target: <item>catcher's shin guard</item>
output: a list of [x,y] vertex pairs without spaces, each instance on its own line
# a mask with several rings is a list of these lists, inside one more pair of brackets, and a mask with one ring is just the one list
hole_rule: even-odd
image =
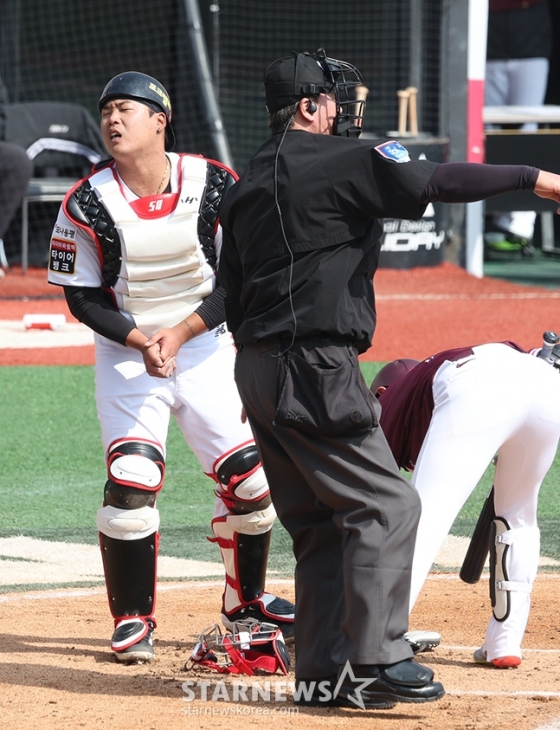
[[539,532],[538,527],[523,527],[510,529],[506,520],[501,517],[496,517],[491,525],[490,546],[490,594],[494,618],[499,622],[504,622],[509,618],[512,608],[512,593],[519,593],[530,594],[537,571],[540,545]]
[[105,503],[97,514],[97,519],[109,605],[115,625],[111,646],[118,661],[129,663],[151,661],[154,656],[152,637],[155,621],[154,617],[157,568],[159,513],[155,506],[156,498],[163,482],[164,466],[162,453],[152,444],[127,440],[114,443],[108,453],[108,478],[105,488]]
[[141,539],[126,540],[116,539],[100,532],[100,543],[110,610],[115,620],[115,626],[124,618],[135,616],[152,619],[155,607],[155,593],[157,554],[159,535],[155,532]]
[[285,638],[292,638],[295,607],[292,603],[264,592],[272,525],[276,515],[270,499],[268,485],[255,446],[252,442],[219,458],[214,466],[215,479],[218,484],[217,495],[227,508],[228,514],[213,520],[212,527],[215,536],[214,541],[219,545],[226,572],[226,585],[223,598],[223,624],[230,629],[233,622],[250,617],[262,621],[274,623],[282,628]]
[[224,613],[229,614],[254,601],[263,594],[271,535],[271,526],[276,514],[271,506],[265,510],[242,515],[230,515],[212,520],[212,528],[215,536],[211,541],[216,542],[219,546],[226,573],[226,585],[223,597],[223,605]]

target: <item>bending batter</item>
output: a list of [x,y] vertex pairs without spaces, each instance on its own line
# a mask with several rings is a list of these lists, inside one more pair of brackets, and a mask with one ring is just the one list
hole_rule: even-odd
[[413,561],[410,604],[412,608],[433,563],[457,515],[496,453],[498,457],[494,481],[495,535],[490,558],[495,566],[493,612],[482,648],[475,652],[475,661],[502,668],[520,665],[522,656],[521,645],[529,614],[531,588],[537,573],[540,543],[537,521],[537,503],[540,486],[555,457],[560,435],[560,377],[557,370],[545,362],[524,352],[512,343],[492,343],[441,352],[418,364],[410,360],[398,360],[386,366],[378,373],[371,386],[382,404],[381,424],[398,465],[413,472],[412,482],[420,494],[422,505]]

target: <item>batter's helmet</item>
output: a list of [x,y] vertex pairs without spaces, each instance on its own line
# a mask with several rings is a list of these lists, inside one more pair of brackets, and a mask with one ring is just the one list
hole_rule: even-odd
[[380,387],[387,388],[396,381],[403,377],[408,372],[418,365],[419,361],[412,359],[405,358],[398,359],[386,365],[378,372],[373,381],[369,389],[377,396],[377,391]]
[[110,80],[105,87],[99,100],[99,110],[101,111],[107,102],[116,99],[129,98],[146,104],[155,110],[163,112],[167,121],[165,133],[166,149],[172,149],[175,142],[174,133],[171,126],[172,110],[170,98],[164,86],[154,78],[144,73],[133,71],[129,71],[117,75]]
[[366,100],[356,100],[355,88],[364,85],[362,77],[358,69],[350,63],[327,57],[324,49],[319,49],[314,54],[293,52],[291,56],[278,59],[271,63],[264,75],[266,106],[271,114],[304,98],[322,93],[334,93],[339,111],[335,121],[334,134],[340,136],[359,137],[361,133]]

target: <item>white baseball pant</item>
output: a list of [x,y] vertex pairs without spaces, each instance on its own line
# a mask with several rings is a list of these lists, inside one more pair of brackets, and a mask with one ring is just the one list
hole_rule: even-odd
[[[509,580],[531,585],[537,572],[538,556],[537,500],[541,483],[554,459],[560,435],[560,373],[545,362],[501,344],[487,344],[473,348],[475,355],[456,362],[446,362],[438,369],[433,382],[434,408],[430,425],[422,446],[412,480],[420,495],[422,507],[413,563],[410,607],[414,605],[426,577],[460,509],[477,484],[494,455],[499,453],[494,483],[496,514],[506,520],[514,535],[521,535],[517,551],[514,538],[508,558]],[[512,591],[510,616],[502,622],[491,619],[487,629],[484,645],[488,660],[502,656],[521,656],[521,642],[529,615],[530,592]]]

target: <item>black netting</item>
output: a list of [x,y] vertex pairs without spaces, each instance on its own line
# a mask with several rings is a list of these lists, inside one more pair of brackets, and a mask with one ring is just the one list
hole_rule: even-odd
[[[264,106],[263,71],[271,61],[294,50],[314,50],[323,46],[330,56],[350,61],[361,70],[368,89],[365,132],[382,136],[397,127],[397,90],[413,85],[418,87],[419,130],[434,135],[439,135],[439,70],[442,0],[285,0],[276,3],[257,0],[198,1],[201,28],[193,26],[189,0],[97,0],[91,4],[65,0],[47,3],[42,0],[4,0],[0,5],[0,71],[12,103],[57,102],[76,104],[86,109],[97,123],[97,100],[107,80],[124,70],[139,70],[156,77],[168,88],[174,107],[173,123],[179,151],[197,152],[233,165],[240,172],[251,154],[268,136],[267,114]],[[228,161],[216,140],[222,134],[203,88],[205,70],[197,40],[204,43],[208,87],[217,99],[231,156]],[[19,256],[17,215],[5,238],[11,260]],[[44,257],[44,234],[33,231],[30,240],[30,251],[35,260]],[[29,210],[45,208],[43,230],[48,230],[53,221],[53,204],[32,203]],[[38,209],[29,216],[35,229]]]

